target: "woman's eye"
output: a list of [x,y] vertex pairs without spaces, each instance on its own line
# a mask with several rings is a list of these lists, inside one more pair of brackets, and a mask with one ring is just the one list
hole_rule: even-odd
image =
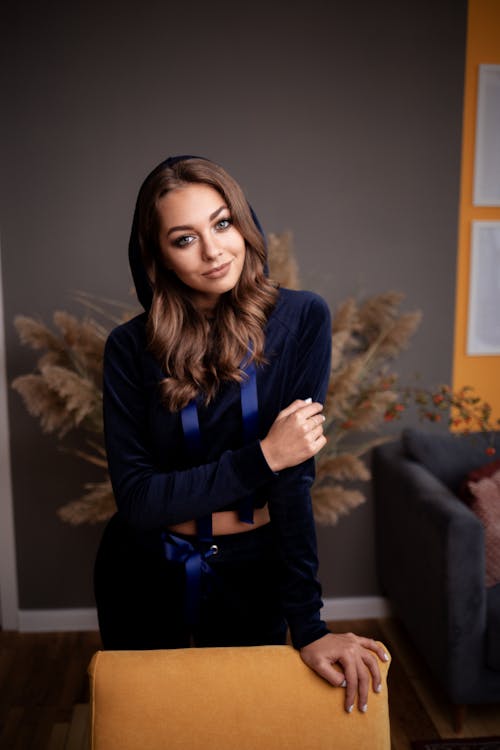
[[222,230],[227,229],[232,224],[232,220],[229,218],[223,218],[217,222],[216,227],[217,229]]
[[178,247],[185,247],[189,245],[193,240],[193,236],[189,235],[185,235],[179,237],[175,239],[174,244]]

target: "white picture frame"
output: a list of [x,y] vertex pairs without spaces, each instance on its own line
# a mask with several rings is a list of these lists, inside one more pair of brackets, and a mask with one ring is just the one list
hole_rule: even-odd
[[472,221],[471,260],[469,298],[467,344],[467,355],[474,356],[500,356],[500,221]]
[[479,65],[476,129],[473,198],[473,206],[500,206],[500,65]]

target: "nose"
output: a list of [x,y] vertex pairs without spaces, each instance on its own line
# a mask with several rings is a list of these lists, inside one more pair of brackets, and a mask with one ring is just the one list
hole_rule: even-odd
[[222,250],[218,246],[215,240],[212,236],[204,237],[203,244],[203,255],[206,260],[212,260],[216,258],[221,254]]

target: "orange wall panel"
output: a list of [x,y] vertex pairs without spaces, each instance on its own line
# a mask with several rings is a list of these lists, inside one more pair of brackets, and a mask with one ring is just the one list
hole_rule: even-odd
[[463,124],[461,185],[459,217],[456,304],[453,373],[453,388],[458,389],[466,385],[472,385],[481,397],[492,405],[494,418],[500,418],[500,356],[467,356],[466,351],[470,272],[472,221],[500,221],[500,207],[481,207],[472,205],[474,169],[475,137],[479,64],[500,64],[500,0],[469,0],[468,15]]

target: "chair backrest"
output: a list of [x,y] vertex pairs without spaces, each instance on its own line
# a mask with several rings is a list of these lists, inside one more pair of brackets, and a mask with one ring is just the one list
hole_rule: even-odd
[[391,750],[386,679],[388,664],[380,664],[383,688],[379,694],[370,693],[368,712],[364,714],[356,710],[349,714],[344,711],[344,688],[334,688],[310,670],[302,661],[298,652],[289,646],[260,646],[254,647],[201,648],[152,651],[100,651],[95,654],[89,667],[91,690],[91,750],[279,750],[341,750],[345,748],[379,750]]
[[[404,452],[407,457],[421,464],[440,480],[455,494],[459,493],[460,486],[465,477],[470,471],[497,460],[500,453],[500,431],[486,432],[475,432],[470,434],[452,433],[439,434],[407,427],[402,434],[402,443]],[[496,453],[490,457],[486,452],[487,447],[492,447],[496,449]]]

